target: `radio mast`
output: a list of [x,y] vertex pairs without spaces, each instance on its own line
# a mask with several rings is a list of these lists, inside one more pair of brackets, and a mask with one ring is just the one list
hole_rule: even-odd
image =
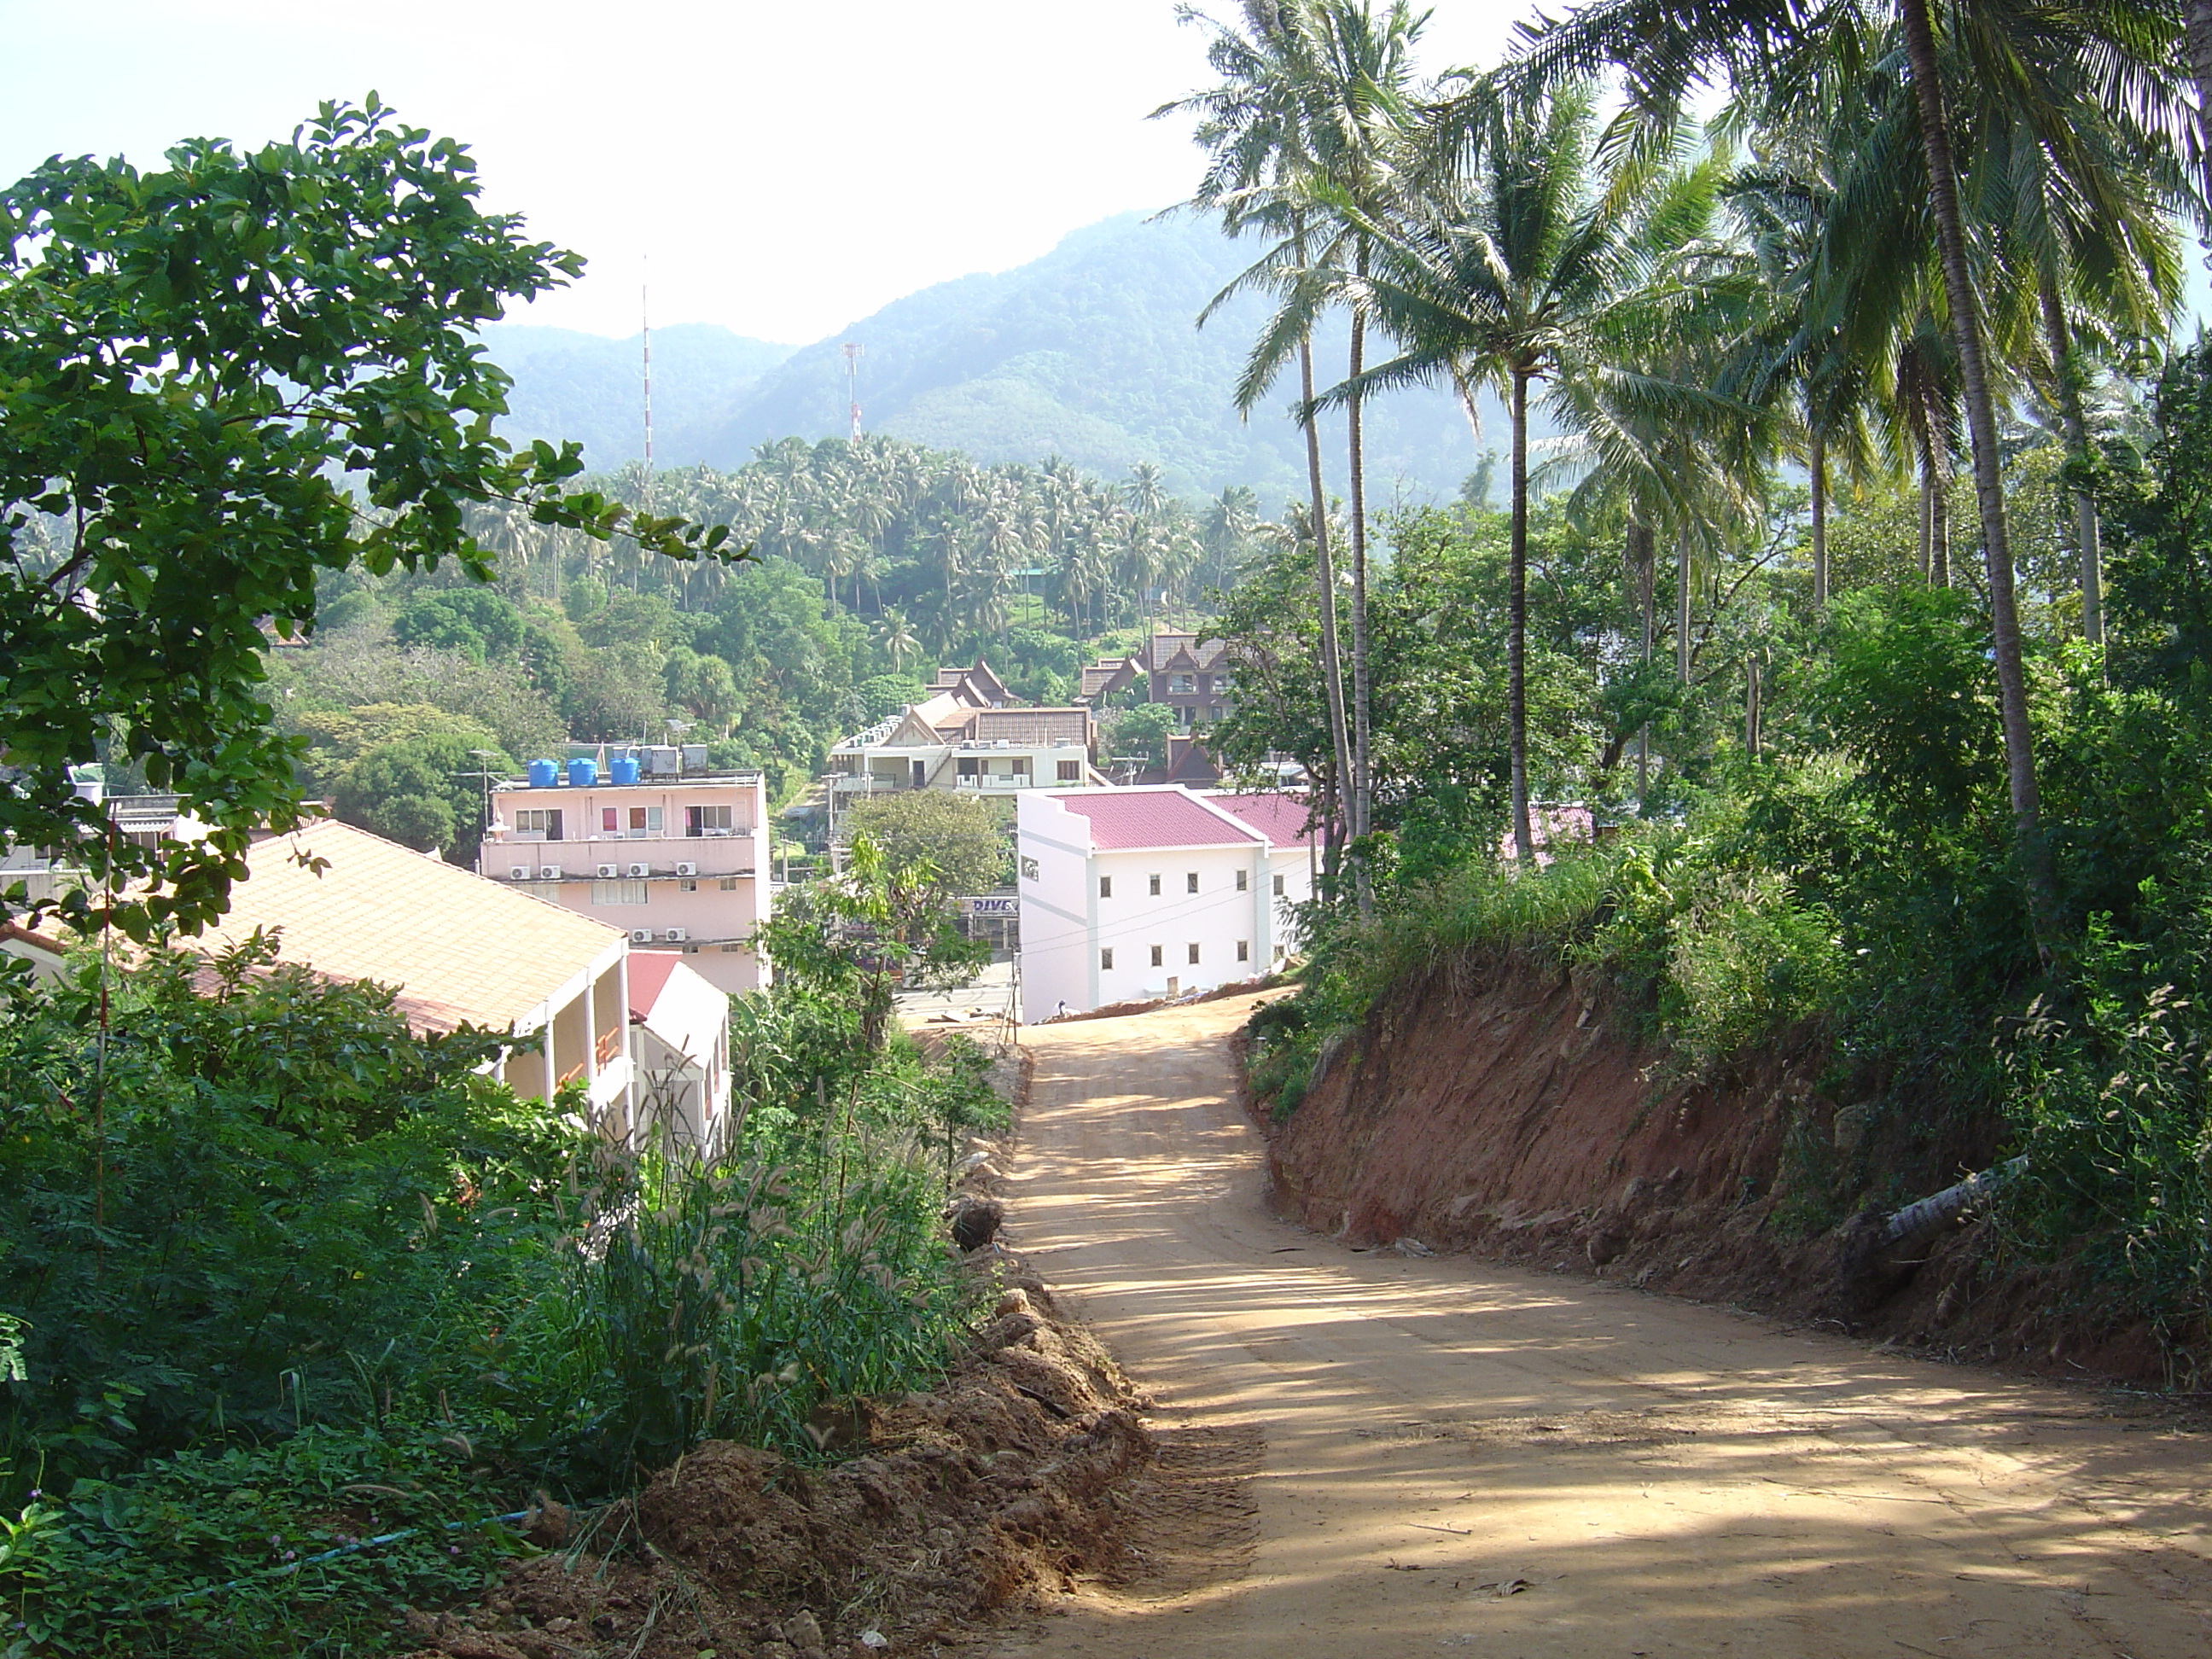
[[861,435],[861,408],[857,401],[856,388],[857,362],[864,353],[864,347],[857,342],[846,342],[842,348],[846,365],[851,441],[857,442]]

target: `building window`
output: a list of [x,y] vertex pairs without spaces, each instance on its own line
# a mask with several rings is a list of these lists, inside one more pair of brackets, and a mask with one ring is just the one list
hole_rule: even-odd
[[1109,947],[1102,950],[1100,953],[1100,967],[1102,970],[1111,970],[1114,966],[1114,950]]
[[1170,676],[1169,692],[1170,696],[1188,696],[1196,694],[1195,677],[1190,674],[1174,674]]
[[515,823],[518,834],[541,834],[545,840],[556,842],[564,839],[562,832],[562,811],[557,809],[522,809],[516,813]]
[[1158,945],[1154,945],[1150,947],[1150,965],[1156,967],[1164,965],[1164,946]]
[[627,836],[630,838],[659,837],[663,831],[663,809],[659,806],[634,806],[628,809]]
[[620,829],[619,809],[612,807],[601,808],[601,834],[611,836],[618,835]]
[[1199,873],[1195,872],[1188,872],[1186,879],[1186,893],[1194,894],[1200,891],[1200,883]]
[[1040,878],[1040,866],[1038,860],[1033,856],[1023,855],[1019,860],[1019,872],[1022,880],[1035,881]]
[[1162,891],[1162,878],[1160,875],[1154,873],[1148,876],[1149,896],[1160,896]]
[[718,890],[723,891],[736,891],[739,884],[739,878],[734,875],[718,878],[717,884]]
[[958,758],[957,764],[957,775],[961,778],[975,778],[983,775],[984,763],[980,757],[966,757]]
[[726,805],[709,806],[696,805],[686,806],[686,836],[701,837],[711,830],[727,831],[732,828],[731,807]]
[[594,907],[643,906],[647,902],[646,881],[639,880],[595,881],[592,885],[590,903]]
[[1195,966],[1200,960],[1200,945],[1195,941],[1188,945],[1188,963]]
[[1113,878],[1109,876],[1101,876],[1098,879],[1098,894],[1101,898],[1111,898],[1113,891]]
[[1236,959],[1241,963],[1249,961],[1249,940],[1237,940],[1236,949]]
[[1249,873],[1246,870],[1240,868],[1234,872],[1234,890],[1240,892],[1248,891],[1249,883]]
[[1056,763],[1057,781],[1065,783],[1081,782],[1082,764],[1079,760],[1062,760]]
[[686,878],[678,879],[678,887],[679,891],[687,893],[695,892],[698,890],[697,879]]
[[1027,777],[1031,774],[1031,757],[1024,756],[1013,757],[1011,769],[1014,776]]
[[1174,997],[1180,994],[1180,980],[1171,975],[1167,981],[1166,993],[1168,996]]
[[1284,896],[1285,890],[1284,874],[1277,873],[1272,877],[1272,892],[1274,896]]
[[729,954],[734,954],[741,952],[744,948],[742,944],[734,942],[722,944],[719,948],[721,953]]

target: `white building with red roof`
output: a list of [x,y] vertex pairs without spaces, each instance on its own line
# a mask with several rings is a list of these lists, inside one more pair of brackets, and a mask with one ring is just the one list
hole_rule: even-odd
[[1297,947],[1296,908],[1311,897],[1314,842],[1304,802],[1285,794],[1199,793],[1172,787],[1034,791],[1019,798],[1018,843],[1024,1019],[1033,1022],[1122,1001],[1174,996],[1251,978],[1273,969]]
[[679,1146],[709,1157],[725,1149],[731,1137],[729,1045],[730,999],[678,952],[637,950],[629,956],[627,984],[633,1054],[641,1118],[672,1137]]

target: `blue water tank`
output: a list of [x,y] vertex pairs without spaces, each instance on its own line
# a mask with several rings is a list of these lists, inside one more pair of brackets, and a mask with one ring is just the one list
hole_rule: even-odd
[[568,760],[567,769],[568,784],[572,787],[592,787],[597,783],[597,769],[595,761],[589,757],[577,757]]
[[559,769],[556,762],[549,758],[532,759],[528,764],[527,772],[529,786],[534,788],[552,787],[558,783]]
[[611,762],[611,781],[617,786],[635,786],[639,781],[639,763],[634,756],[616,756]]

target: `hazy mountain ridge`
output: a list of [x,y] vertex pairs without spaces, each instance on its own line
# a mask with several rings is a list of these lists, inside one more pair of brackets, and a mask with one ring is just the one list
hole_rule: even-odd
[[[1126,215],[1074,233],[1045,257],[1006,272],[967,276],[908,295],[830,337],[798,349],[766,345],[706,325],[653,331],[656,459],[661,465],[740,465],[760,444],[793,434],[815,440],[848,430],[843,342],[861,343],[858,393],[866,428],[993,461],[1037,462],[1054,453],[1096,473],[1116,477],[1140,460],[1158,463],[1178,493],[1211,494],[1232,483],[1255,487],[1267,512],[1304,493],[1303,441],[1285,415],[1296,386],[1288,372],[1248,423],[1233,409],[1233,386],[1267,312],[1265,295],[1239,296],[1200,330],[1197,313],[1261,249],[1226,240],[1206,222]],[[636,344],[544,329],[501,327],[489,335],[494,354],[517,378],[513,435],[578,437],[593,465],[612,465],[641,455]],[[1367,422],[1371,496],[1449,497],[1477,461],[1476,447],[1455,402],[1445,393],[1415,390],[1371,402]],[[1318,386],[1330,385],[1343,374],[1346,340],[1340,325],[1316,340]],[[1341,421],[1329,416],[1324,426],[1331,489],[1343,490]]]

